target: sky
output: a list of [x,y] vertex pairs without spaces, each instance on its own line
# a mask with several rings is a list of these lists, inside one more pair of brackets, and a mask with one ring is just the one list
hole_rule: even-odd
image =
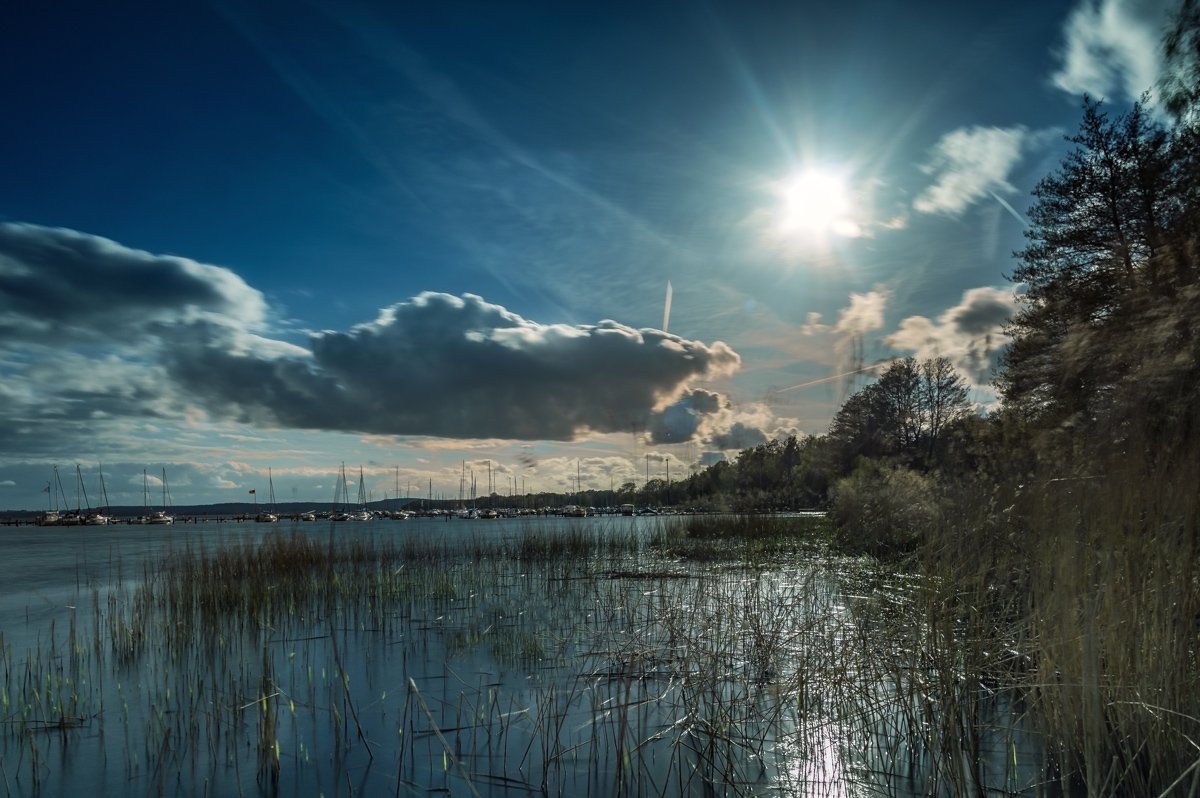
[[288,1],[70,4],[50,0],[6,10],[0,50],[0,509],[44,509],[59,494],[43,492],[58,466],[65,504],[109,504],[162,503],[165,477],[173,505],[260,499],[331,502],[342,465],[373,497],[458,497],[465,492],[572,491],[683,475],[775,437],[824,433],[841,403],[894,357],[949,357],[967,381],[982,413],[996,401],[989,382],[1020,287],[1008,281],[1034,187],[1065,155],[1086,93],[1118,113],[1155,84],[1171,2],[1108,1],[979,3],[642,0],[636,3]]

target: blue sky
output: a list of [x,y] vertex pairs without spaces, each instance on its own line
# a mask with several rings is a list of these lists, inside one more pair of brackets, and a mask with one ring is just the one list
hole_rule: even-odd
[[376,499],[399,490],[457,496],[464,459],[483,489],[490,460],[498,489],[568,490],[578,470],[585,488],[680,473],[774,436],[823,432],[841,401],[892,356],[945,354],[956,362],[982,406],[1015,288],[1006,281],[1033,185],[1061,159],[1086,91],[1119,110],[1154,83],[1169,3],[1097,2],[984,4],[859,2],[418,3],[312,2],[29,4],[8,13],[0,35],[0,71],[6,77],[0,160],[0,508],[39,508],[52,466],[85,472],[90,497],[102,462],[113,502],[142,502],[142,469],[167,474],[176,504],[244,500],[271,469],[280,499],[331,500],[339,464],[363,468]]

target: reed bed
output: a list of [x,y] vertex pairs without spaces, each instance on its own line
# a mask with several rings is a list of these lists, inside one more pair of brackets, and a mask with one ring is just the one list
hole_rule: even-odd
[[646,535],[624,528],[525,528],[511,538],[481,537],[451,546],[439,540],[321,537],[284,532],[261,541],[171,552],[146,567],[139,582],[92,593],[87,620],[20,657],[3,648],[3,733],[0,737],[0,775],[10,796],[86,788],[90,794],[291,794],[606,795],[942,794],[1038,792],[1052,748],[1037,738],[1026,700],[1000,679],[1018,663],[994,664],[988,649],[963,644],[990,639],[972,627],[990,615],[930,614],[950,588],[868,560],[839,558],[821,550],[824,527],[805,518],[738,536],[712,522],[694,528],[666,521]]
[[946,518],[931,529],[912,566],[925,577],[910,600],[921,629],[938,636],[931,647],[941,673],[958,671],[973,686],[963,698],[1005,690],[1039,739],[1042,778],[1070,795],[1147,797],[1200,795],[1200,572],[1198,568],[1200,459],[1191,454],[1139,446],[1131,439],[1117,455],[1087,460],[1088,471],[1066,471],[1061,465],[992,487],[989,502],[978,502],[979,486],[964,486],[961,495],[950,492]]

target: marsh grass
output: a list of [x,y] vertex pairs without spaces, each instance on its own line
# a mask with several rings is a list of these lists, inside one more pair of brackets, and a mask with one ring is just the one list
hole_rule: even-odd
[[819,519],[735,519],[660,525],[637,535],[630,527],[525,527],[509,538],[478,536],[464,544],[436,539],[311,537],[287,531],[256,542],[229,542],[213,550],[186,546],[147,565],[137,586],[123,582],[106,597],[95,591],[90,623],[19,658],[4,649],[4,723],[0,761],[16,795],[34,795],[57,777],[49,758],[88,757],[99,772],[90,793],[183,795],[352,791],[359,794],[750,795],[785,793],[837,796],[864,791],[893,795],[1033,792],[1048,779],[1041,752],[1057,762],[1056,747],[1029,736],[1042,694],[1015,693],[1016,676],[1031,669],[1026,637],[1004,638],[1017,654],[996,656],[995,616],[1021,617],[1009,593],[963,593],[948,576],[914,576],[872,560],[828,555],[828,527]]
[[[979,791],[972,751],[989,732],[977,719],[988,701],[1000,700],[1025,716],[1039,743],[1039,780],[1071,794],[1106,796],[1200,795],[1200,578],[1197,568],[1197,492],[1200,458],[1144,454],[1131,441],[1117,457],[1089,460],[1089,471],[1067,473],[1059,466],[985,491],[971,484],[944,491],[939,522],[929,526],[905,567],[912,576],[908,587],[871,613],[892,619],[880,627],[880,639],[889,651],[904,652],[907,640],[921,639],[921,655],[879,677],[914,697],[908,721],[928,751],[945,750],[945,741],[957,739],[967,755],[934,757],[934,770],[958,790]],[[943,718],[941,729],[922,720],[919,703],[935,695]]]

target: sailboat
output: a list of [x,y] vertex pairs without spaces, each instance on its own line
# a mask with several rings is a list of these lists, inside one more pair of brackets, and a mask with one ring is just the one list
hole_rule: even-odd
[[[38,526],[57,526],[61,524],[61,516],[60,512],[57,508],[58,488],[59,480],[57,468],[55,464],[54,471],[53,481],[47,485],[46,489],[48,504],[48,510],[38,518],[36,522]],[[53,502],[50,495],[53,494]]]
[[147,470],[143,469],[143,515],[135,518],[130,521],[131,524],[144,524],[148,523],[149,514],[148,505],[148,487],[146,471]]
[[357,507],[356,511],[352,515],[352,520],[361,521],[368,521],[373,519],[373,515],[367,507],[367,501],[363,471],[360,465],[360,477]]
[[[77,463],[76,509],[62,513],[59,520],[59,525],[68,526],[84,525],[84,518],[83,505],[80,500],[80,492],[82,485],[82,480],[80,468]],[[84,501],[86,501],[86,491],[84,488]],[[56,468],[55,473],[57,479],[59,479]],[[61,491],[61,482],[58,487]],[[63,494],[65,501],[65,490]]]
[[162,473],[163,510],[152,511],[145,521],[145,523],[153,525],[165,525],[174,523],[174,517],[166,514],[168,490],[167,489],[167,480],[164,467]]
[[271,470],[269,467],[270,504],[270,511],[265,509],[257,514],[255,518],[255,522],[264,522],[269,523],[278,522],[279,518],[275,513],[275,498],[273,490],[273,479],[271,474]]
[[108,500],[102,472],[102,464],[100,464],[99,471],[102,490],[102,494],[104,498],[104,504],[88,514],[85,521],[86,525],[109,525],[112,521],[111,516],[105,514],[105,511],[108,507]]
[[347,511],[348,497],[348,493],[346,485],[345,467],[343,462],[335,489],[334,504],[339,506],[330,517],[332,521],[345,521],[352,520],[351,514]]

